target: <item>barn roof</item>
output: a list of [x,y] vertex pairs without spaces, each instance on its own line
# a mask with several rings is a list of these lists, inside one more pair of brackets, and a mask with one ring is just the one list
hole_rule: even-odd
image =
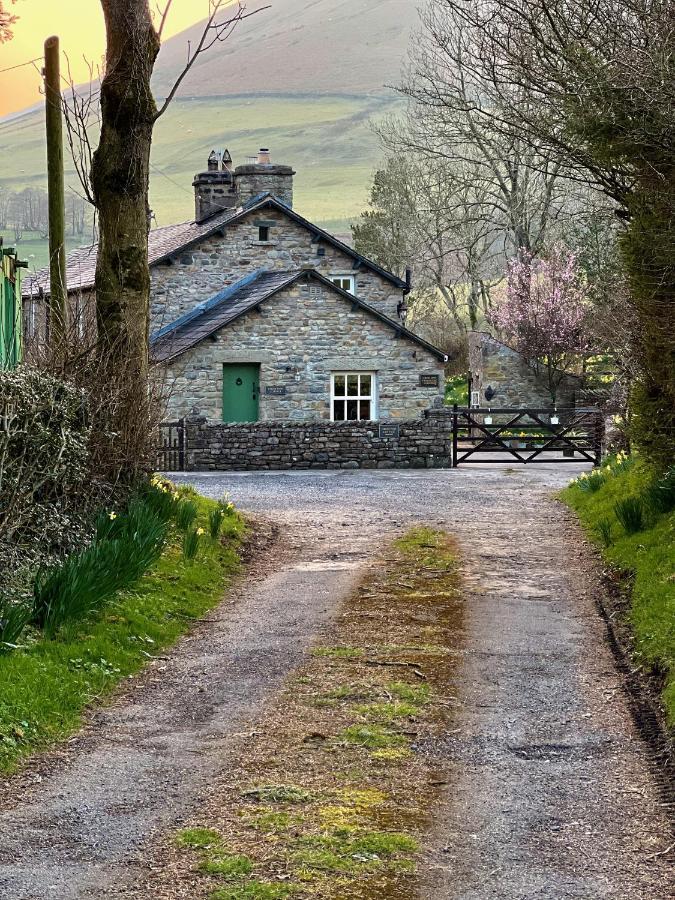
[[[252,212],[266,208],[275,208],[314,234],[317,240],[331,244],[365,267],[375,272],[403,290],[406,286],[405,282],[362,255],[329,233],[307,220],[270,193],[262,193],[252,198],[242,206],[217,213],[202,222],[191,221],[162,227],[151,230],[148,237],[149,263],[151,267],[168,260],[212,235],[239,221]],[[98,244],[75,249],[66,254],[66,279],[68,292],[91,290],[94,286]],[[22,293],[24,297],[37,296],[41,291],[47,296],[50,290],[49,267],[46,267],[24,278]]]
[[336,293],[346,301],[387,325],[398,335],[423,347],[442,361],[447,361],[447,356],[443,352],[379,311],[336,285],[314,270],[303,269],[298,271],[273,271],[259,270],[227,287],[171,323],[151,335],[151,355],[156,362],[167,362],[181,355],[218,330],[228,325],[282,290],[305,278],[317,281]]

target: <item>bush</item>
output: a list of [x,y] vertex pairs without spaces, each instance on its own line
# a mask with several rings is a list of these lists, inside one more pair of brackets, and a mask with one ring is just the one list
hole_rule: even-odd
[[86,400],[83,393],[47,373],[27,368],[0,372],[0,528],[0,566],[15,569],[25,561],[37,562],[69,545],[75,546],[86,532],[86,512],[83,508],[95,489],[88,477],[90,427]]
[[642,500],[638,497],[628,497],[615,502],[614,509],[617,518],[627,534],[633,534],[642,530],[644,526],[643,507]]
[[160,554],[168,532],[168,523],[161,520],[145,502],[137,499],[130,503],[126,511],[118,515],[114,513],[103,514],[98,517],[96,525],[96,538],[93,544],[81,553],[70,555],[59,567],[39,573],[34,586],[34,622],[50,635],[62,625],[82,618],[102,608],[115,593],[131,586]]
[[197,504],[191,500],[180,500],[176,508],[175,517],[176,523],[181,530],[187,532],[193,524],[197,516],[198,512]]

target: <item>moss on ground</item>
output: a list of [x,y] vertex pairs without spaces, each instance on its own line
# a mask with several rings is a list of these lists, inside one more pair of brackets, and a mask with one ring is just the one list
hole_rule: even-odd
[[[238,551],[245,528],[242,520],[236,513],[225,517],[220,542],[202,537],[197,558],[191,561],[182,559],[182,534],[174,528],[164,553],[133,589],[123,593],[99,615],[75,624],[53,639],[34,633],[21,648],[0,655],[0,771],[10,772],[32,753],[44,749],[73,733],[81,724],[84,710],[108,696],[120,681],[135,673],[190,629],[191,625],[221,600],[226,587],[239,566]],[[216,507],[216,502],[194,495],[199,513],[195,525],[206,529],[209,512]]]
[[[579,479],[561,493],[562,499],[575,510],[590,539],[598,545],[603,555],[623,576],[623,583],[628,599],[626,618],[634,636],[636,657],[639,662],[664,678],[663,698],[670,726],[675,728],[675,513],[659,513],[649,509],[647,503],[649,485],[654,478],[645,465],[637,461],[622,463],[611,462],[601,470],[600,476],[592,476],[590,486],[583,484],[590,479]],[[615,504],[630,497],[641,498],[645,509],[644,529],[628,535],[617,518]]]
[[[456,642],[461,636],[463,610],[456,549],[447,535],[429,528],[418,528],[401,537],[350,598],[330,636],[332,642],[316,649],[306,664],[293,676],[252,737],[241,745],[236,771],[217,787],[195,821],[211,841],[214,828],[220,841],[206,848],[184,842],[169,871],[175,874],[178,868],[192,888],[195,869],[206,880],[195,896],[236,899],[294,897],[327,900],[372,900],[408,896],[414,887],[416,866],[440,774],[422,748],[449,727]],[[232,858],[250,860],[252,870],[238,874],[228,867]]]

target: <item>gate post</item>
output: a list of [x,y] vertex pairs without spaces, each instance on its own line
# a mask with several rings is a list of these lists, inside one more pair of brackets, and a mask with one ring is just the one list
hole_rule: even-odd
[[458,441],[458,413],[457,415],[458,405],[453,403],[452,430],[452,467],[455,468],[458,466],[458,455],[457,451]]
[[179,471],[185,471],[186,443],[186,422],[185,418],[181,418],[178,423],[178,447],[179,451],[178,456],[178,461]]
[[595,417],[594,438],[595,464],[597,468],[600,466],[602,457],[602,447],[604,427],[603,416],[601,411],[597,409]]

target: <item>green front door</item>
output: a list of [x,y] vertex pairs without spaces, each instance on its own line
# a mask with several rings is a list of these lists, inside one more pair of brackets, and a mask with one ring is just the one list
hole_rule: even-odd
[[259,408],[259,364],[225,364],[223,368],[223,422],[258,422]]

